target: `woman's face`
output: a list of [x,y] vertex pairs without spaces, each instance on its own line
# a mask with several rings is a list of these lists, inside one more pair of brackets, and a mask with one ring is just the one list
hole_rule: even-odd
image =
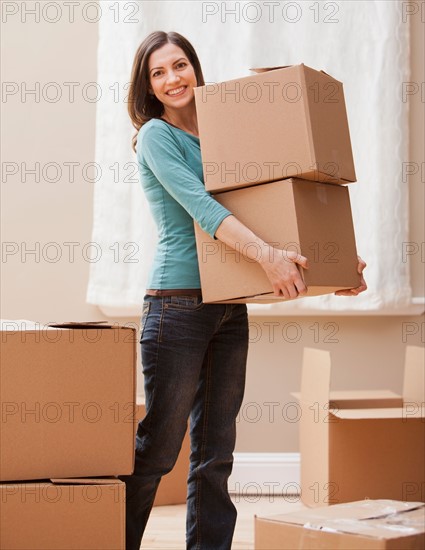
[[194,96],[193,87],[197,86],[195,71],[182,49],[174,44],[168,43],[156,50],[150,56],[148,66],[149,73],[150,91],[167,107],[171,109],[180,109],[186,107],[192,100]]

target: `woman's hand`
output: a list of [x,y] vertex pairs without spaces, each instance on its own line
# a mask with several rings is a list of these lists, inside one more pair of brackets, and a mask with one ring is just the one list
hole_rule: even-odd
[[307,270],[308,266],[307,258],[295,252],[286,250],[282,250],[270,247],[268,253],[263,255],[259,262],[266,274],[273,287],[275,297],[283,295],[287,299],[293,299],[298,297],[298,295],[304,295],[307,291],[306,287],[296,264],[300,265]]
[[241,251],[242,249],[244,255],[250,259],[258,262],[264,270],[273,287],[275,296],[284,296],[286,299],[295,298],[299,295],[305,294],[307,290],[296,264],[298,264],[307,269],[307,258],[295,252],[275,248],[262,240],[236,218],[232,215],[228,215],[221,223],[216,231],[215,236],[233,249]]
[[358,272],[361,276],[361,283],[359,287],[351,289],[335,291],[335,295],[344,296],[357,296],[361,292],[365,291],[367,289],[367,285],[365,281],[362,273],[365,268],[367,264],[362,260],[360,256],[358,256]]

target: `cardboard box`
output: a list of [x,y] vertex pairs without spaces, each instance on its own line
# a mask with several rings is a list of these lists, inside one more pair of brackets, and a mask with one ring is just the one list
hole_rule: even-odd
[[72,549],[85,550],[125,550],[125,484],[117,479],[53,479],[48,482],[0,483],[0,550],[66,550]]
[[356,180],[342,83],[322,71],[317,71],[303,64],[295,66],[253,69],[257,74],[220,83],[194,88],[206,190],[216,192],[292,177],[296,177],[331,183],[348,183]]
[[[163,477],[158,488],[154,503],[154,506],[181,504],[185,504],[187,497],[187,480],[189,469],[190,445],[190,441],[189,432],[187,431],[183,441],[179,456],[173,470]],[[137,421],[143,419],[146,413],[145,404],[142,402],[137,402],[136,409],[136,417]]]
[[255,517],[255,550],[293,550],[297,548],[331,550],[379,550],[422,550],[425,546],[425,508],[422,502],[409,503],[390,500],[365,500],[342,504],[267,517]]
[[[259,237],[279,249],[287,249],[300,253],[309,259],[309,270],[300,269],[308,290],[308,296],[332,293],[340,289],[357,287],[360,283],[360,277],[357,271],[358,262],[348,187],[289,178],[288,179],[214,195],[216,199]],[[273,288],[260,264],[242,254],[243,250],[235,250],[208,235],[195,223],[195,231],[203,299],[206,303],[223,301],[268,303],[285,300],[283,296],[277,297],[273,296]]]
[[[302,371],[301,394],[291,394],[300,399],[301,410],[300,427],[301,481],[301,499],[304,504],[314,507],[363,499],[391,499],[407,501],[425,501],[425,434],[424,353],[421,347],[409,346],[406,349],[403,397],[382,391],[330,393],[331,367],[330,353],[323,350],[305,348]],[[359,404],[352,403],[357,399]]]
[[1,428],[0,481],[39,479],[58,477],[88,477],[132,474],[134,466],[134,414],[136,371],[136,329],[118,325],[68,324],[68,328],[46,327],[35,330],[2,330],[1,335],[1,379],[0,396],[2,405]]

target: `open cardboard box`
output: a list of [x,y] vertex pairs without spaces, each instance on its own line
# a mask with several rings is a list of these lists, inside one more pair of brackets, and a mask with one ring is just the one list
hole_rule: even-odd
[[420,550],[425,547],[425,505],[420,502],[403,502],[391,500],[364,500],[325,507],[266,517],[255,517],[255,550],[293,550],[298,548],[314,550]]
[[0,461],[0,481],[45,479],[55,477],[68,478],[132,474],[134,466],[134,414],[136,379],[136,329],[131,327],[101,323],[79,323],[71,322],[30,330],[19,330],[11,324],[10,330],[1,330],[1,379],[0,396],[2,404]]
[[[181,504],[185,504],[187,497],[187,480],[189,469],[190,443],[189,432],[187,431],[183,441],[179,456],[171,472],[170,472],[162,478],[158,488],[154,502],[154,506]],[[138,401],[136,405],[136,418],[137,422],[145,417],[146,411],[144,402]]]
[[194,88],[206,190],[213,193],[291,177],[296,177],[331,183],[348,183],[356,180],[342,83],[324,72],[302,64],[293,66],[253,69],[258,74]]
[[[357,287],[361,283],[357,269],[358,261],[349,194],[347,186],[326,184],[293,178],[287,179],[215,195],[215,199],[224,206],[258,236],[278,249],[288,249],[306,256],[310,266],[308,270],[299,269],[308,288],[307,296],[332,293],[338,290]],[[220,302],[245,303],[272,303],[286,300],[283,296],[274,296],[273,287],[259,263],[242,255],[243,249],[236,250],[209,236],[195,222],[195,232],[203,300],[206,303]],[[255,252],[255,243],[251,243],[251,251]]]
[[106,479],[54,479],[41,481],[0,483],[0,548],[6,550],[67,550],[71,549],[98,550],[125,550],[125,484],[116,478]]
[[301,393],[293,393],[300,401],[301,407],[300,430],[301,478],[301,499],[304,504],[313,507],[365,499],[391,499],[407,501],[425,501],[425,419],[424,396],[424,351],[421,347],[407,346],[405,362],[403,396],[398,396],[388,391],[330,392],[331,370],[330,352],[305,347],[303,359]]

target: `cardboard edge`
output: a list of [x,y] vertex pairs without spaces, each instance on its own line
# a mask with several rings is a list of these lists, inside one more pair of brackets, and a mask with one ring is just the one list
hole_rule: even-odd
[[419,407],[425,400],[425,351],[423,347],[410,345],[406,347],[405,353],[404,364],[403,391],[402,391],[404,402],[412,403],[416,403]]
[[[309,93],[302,94],[302,100],[304,108],[305,114],[305,118],[307,129],[308,142],[309,146],[310,158],[315,160],[317,157],[316,152],[314,147],[314,143],[312,127],[311,122],[311,113],[309,101],[309,95]],[[307,90],[307,80],[305,72],[305,66],[301,65],[299,72],[299,77],[302,89]],[[317,167],[314,169],[317,170]]]
[[329,409],[329,414],[339,420],[350,421],[373,420],[379,421],[380,420],[397,420],[401,419],[405,423],[409,422],[409,420],[418,419],[425,419],[425,410],[406,411],[406,407],[383,407],[381,408],[344,409]]
[[106,477],[100,478],[50,478],[50,482],[56,485],[115,485],[124,484],[124,482],[117,478],[113,477],[110,478]]

